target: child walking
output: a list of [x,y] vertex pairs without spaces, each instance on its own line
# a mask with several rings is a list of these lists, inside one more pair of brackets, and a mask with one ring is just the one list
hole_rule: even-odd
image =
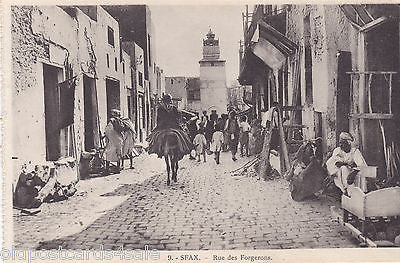
[[207,145],[207,142],[204,133],[204,128],[200,128],[198,133],[195,137],[193,141],[194,146],[195,144],[196,150],[196,155],[198,162],[202,161],[200,159],[200,155],[203,154],[204,160],[205,163],[206,161],[206,153],[205,149]]
[[223,126],[221,124],[217,124],[216,126],[216,130],[213,134],[212,138],[211,149],[215,154],[215,158],[216,164],[219,164],[220,162],[220,152],[221,152],[224,141],[224,135],[222,131],[223,130]]

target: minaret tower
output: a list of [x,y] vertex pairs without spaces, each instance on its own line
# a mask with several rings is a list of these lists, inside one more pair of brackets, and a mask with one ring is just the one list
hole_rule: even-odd
[[218,114],[225,113],[227,112],[227,86],[226,81],[225,60],[220,59],[220,53],[219,40],[215,39],[215,35],[210,28],[206,36],[206,39],[203,39],[203,58],[199,61],[200,67],[201,102],[202,106],[202,110],[205,110],[209,112],[213,109],[216,109]]

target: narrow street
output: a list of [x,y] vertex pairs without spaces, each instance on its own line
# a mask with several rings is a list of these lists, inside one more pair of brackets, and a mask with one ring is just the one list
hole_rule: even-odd
[[[320,261],[305,249],[336,248],[358,248],[329,254],[350,260],[346,252],[353,252],[358,257],[364,247],[375,248],[400,248],[400,69],[400,5],[396,4],[212,4],[207,5],[147,4],[101,4],[93,5],[5,5],[5,17],[9,18],[10,46],[7,56],[10,71],[3,124],[9,124],[4,131],[4,195],[8,195],[3,209],[5,232],[1,260],[24,251],[61,250],[97,251],[150,250],[189,252],[200,250],[230,250],[245,251],[271,249],[271,255],[287,248],[296,261],[310,261],[294,254],[304,252],[315,261]],[[272,256],[244,255],[240,262],[277,261]],[[205,259],[217,262],[234,262],[234,257],[220,253]],[[167,186],[167,166],[176,173],[176,161],[180,156],[176,181]],[[167,260],[187,259],[183,257],[173,258],[171,252]],[[189,159],[189,155],[201,157],[201,161]],[[252,157],[240,157],[241,153]]]
[[[145,244],[152,248],[163,250],[198,249],[267,249],[356,247],[356,243],[342,227],[332,220],[329,207],[336,204],[328,200],[315,200],[295,203],[290,197],[286,180],[281,179],[270,181],[259,180],[258,177],[240,176],[231,176],[230,171],[244,164],[249,159],[241,158],[233,164],[229,153],[223,153],[222,164],[217,167],[211,155],[206,163],[189,160],[186,156],[180,163],[178,182],[169,187],[166,184],[166,175],[163,161],[152,156],[142,156],[135,161],[144,169],[124,170],[121,174],[87,180],[85,184],[91,183],[93,190],[90,198],[84,198],[77,196],[65,201],[64,205],[55,203],[47,205],[48,210],[33,217],[15,216],[15,244],[26,247],[31,246],[48,249],[61,247],[75,249],[96,248],[103,244],[105,249],[116,248],[122,245],[127,249],[144,248]],[[74,214],[86,219],[85,224],[78,224],[73,234],[73,229],[68,225],[68,232],[63,232],[59,222],[59,217],[70,217],[72,220],[62,220],[64,225],[74,219]],[[66,212],[71,205],[75,208],[73,214]],[[152,176],[144,177],[140,174],[151,174],[144,170],[152,171]],[[85,202],[94,204],[94,208],[89,206],[84,206]],[[52,216],[57,206],[58,217]],[[53,232],[59,225],[58,235]]]

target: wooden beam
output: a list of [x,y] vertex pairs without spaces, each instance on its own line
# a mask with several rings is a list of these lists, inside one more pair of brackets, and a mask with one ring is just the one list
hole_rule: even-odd
[[294,124],[284,124],[283,127],[290,128],[306,128],[311,127],[310,125]]
[[392,76],[394,75],[390,74],[389,79],[389,113],[392,114]]
[[354,71],[350,72],[346,72],[346,74],[396,74],[399,72],[389,71]]
[[355,5],[350,5],[352,9],[353,9],[356,14],[356,18],[358,18],[357,21],[358,19],[364,24],[366,24],[366,21],[363,20],[357,10],[354,6]]
[[358,114],[354,114],[350,115],[351,118],[360,119],[371,119],[380,120],[389,119],[393,119],[393,114],[383,113],[360,113]]
[[376,19],[369,13],[371,12],[368,12],[367,8],[364,8],[365,13],[366,13],[371,20],[372,20]]
[[380,17],[370,22],[359,28],[359,30],[363,32],[367,32],[373,29],[378,26],[382,25],[383,23],[387,22],[388,19],[385,17]]
[[347,20],[351,23],[349,24],[351,24],[358,30],[360,31],[361,30],[361,26],[354,22],[350,19]]
[[369,113],[373,113],[372,108],[372,97],[371,90],[372,78],[373,74],[368,74],[368,84],[367,91],[368,101],[368,105]]
[[285,111],[301,111],[303,108],[303,106],[282,106],[282,110]]

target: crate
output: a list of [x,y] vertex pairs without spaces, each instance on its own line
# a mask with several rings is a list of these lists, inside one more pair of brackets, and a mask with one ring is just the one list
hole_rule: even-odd
[[350,187],[350,185],[348,190],[350,197],[343,195],[342,198],[342,208],[347,211],[358,217],[359,219],[364,220],[370,217],[385,217],[400,216],[400,187],[394,187],[386,188],[374,191],[368,193],[364,193],[360,188],[356,187]]

